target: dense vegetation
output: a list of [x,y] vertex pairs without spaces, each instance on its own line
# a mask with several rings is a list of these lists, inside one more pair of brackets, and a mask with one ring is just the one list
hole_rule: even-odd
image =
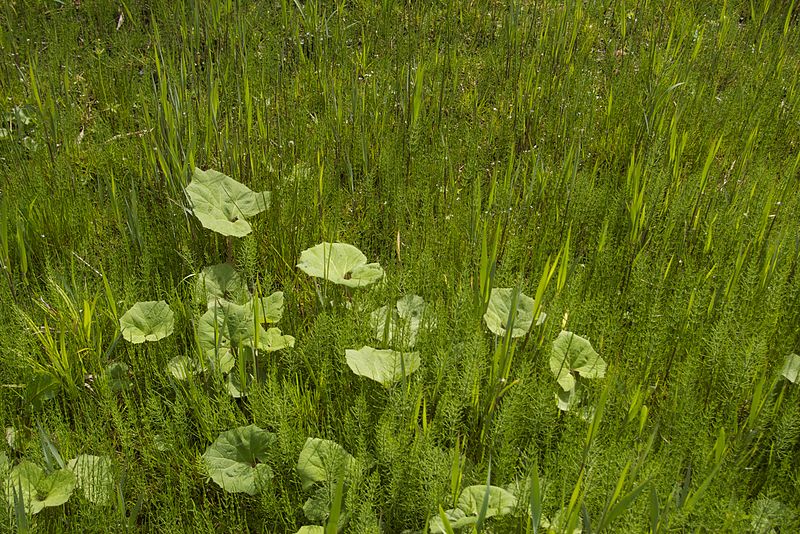
[[[0,3],[0,403],[5,439],[0,446],[0,525],[13,532],[291,532],[313,524],[362,533],[447,529],[442,515],[490,532],[652,531],[790,532],[800,529],[800,384],[800,271],[800,7],[795,0],[377,1],[335,0],[7,0]],[[207,227],[186,188],[200,172],[212,168],[270,199],[228,221],[253,231],[225,236]],[[351,243],[364,253],[379,281],[361,288],[335,284],[297,267],[303,251],[324,242]],[[244,436],[251,442],[250,478],[233,492],[210,473],[221,447]],[[230,360],[208,364],[203,325],[210,326],[215,357],[216,311],[250,324],[274,320],[276,327],[228,340]],[[591,378],[550,370],[564,338],[584,341],[608,366]],[[197,290],[206,268],[222,264],[241,280],[240,303],[218,307]],[[415,301],[409,294],[424,298],[426,321],[408,345],[389,337],[392,314]],[[137,302],[148,302],[171,326],[124,336],[120,320]],[[412,345],[400,372],[371,380],[357,369],[363,358],[391,358]],[[537,311],[518,338],[503,321],[516,302]],[[318,451],[343,460],[336,473],[297,468]],[[493,288],[508,288],[505,312],[486,315]],[[22,501],[16,490],[22,472],[40,486]]]

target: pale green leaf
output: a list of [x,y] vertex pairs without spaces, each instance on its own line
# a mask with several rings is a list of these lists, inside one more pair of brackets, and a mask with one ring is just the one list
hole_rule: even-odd
[[208,472],[213,481],[226,491],[232,493],[241,492],[254,495],[263,489],[265,483],[272,478],[272,470],[265,463],[269,449],[274,445],[275,435],[254,425],[242,426],[222,433],[206,451],[202,456]]
[[457,504],[457,508],[461,509],[467,516],[472,515],[477,516],[481,510],[486,492],[489,491],[489,498],[485,518],[504,515],[511,513],[517,505],[517,498],[510,492],[498,486],[474,485],[464,489],[459,497]]
[[80,455],[66,463],[67,467],[75,474],[78,488],[82,490],[83,494],[92,503],[103,506],[111,504],[113,492],[113,481],[111,459],[106,456]]
[[[477,523],[478,517],[477,515],[467,515],[463,510],[457,508],[444,511],[451,528],[458,529],[473,525]],[[447,530],[441,517],[437,514],[430,519],[429,524],[429,531],[433,534],[446,534]]]
[[312,496],[307,499],[303,506],[303,511],[306,518],[310,521],[325,522],[329,516],[332,503],[332,490],[329,485],[324,485],[317,488],[314,492]]
[[[483,318],[491,332],[498,336],[504,336],[509,328],[510,313],[514,296],[515,288],[493,288],[491,294],[488,306]],[[511,337],[521,337],[528,333],[533,323],[533,316],[535,301],[520,291],[516,300],[516,311],[514,316]],[[540,320],[537,324],[543,322],[544,315],[540,315]]]
[[189,198],[193,212],[204,227],[226,236],[242,237],[250,233],[252,228],[246,219],[263,211],[269,206],[270,192],[256,193],[237,181],[213,169],[205,171],[195,168],[192,180],[186,188],[186,193]]
[[167,371],[176,379],[181,381],[186,380],[192,376],[197,375],[201,370],[200,366],[197,361],[187,356],[183,355],[172,358],[167,365]]
[[267,297],[262,297],[260,301],[261,302],[260,319],[262,322],[273,323],[279,322],[283,314],[284,306],[284,296],[283,292],[279,291],[273,293]]
[[353,288],[369,285],[379,281],[384,275],[384,271],[378,263],[367,263],[367,258],[359,249],[352,245],[344,243],[329,243],[325,242],[302,251],[297,267],[310,276],[326,279],[334,283]]
[[224,263],[204,268],[197,278],[196,287],[197,294],[210,308],[217,299],[221,299],[241,304],[247,302],[251,297],[245,282],[230,263]]
[[377,349],[365,346],[358,350],[346,349],[346,360],[349,367],[355,374],[369,378],[387,386],[416,371],[420,366],[420,357],[418,352],[402,352],[386,349]]
[[543,517],[541,523],[542,526],[547,534],[582,534],[582,529],[579,525],[574,527],[571,533],[566,530],[568,521],[567,510],[566,508],[562,508],[557,512],[551,521]]
[[325,534],[325,529],[323,526],[313,525],[309,525],[303,526],[295,533],[297,534]]
[[559,388],[556,397],[558,409],[567,412],[579,403],[578,387],[576,386],[568,390],[564,390]]
[[47,476],[39,466],[28,461],[23,461],[14,468],[5,480],[5,488],[6,498],[10,505],[14,507],[14,492],[21,488],[26,512],[30,514],[36,514],[46,507],[53,507],[62,505],[71,497],[76,485],[76,475],[68,469],[60,469]]
[[123,336],[127,341],[137,344],[147,341],[157,341],[172,334],[174,326],[174,315],[168,304],[163,301],[147,301],[134,304],[120,319],[120,329]]
[[332,482],[336,480],[339,473],[348,471],[355,459],[342,447],[333,441],[308,437],[299,455],[297,469],[304,490],[308,490],[316,482]]
[[263,351],[270,352],[284,349],[294,347],[295,343],[295,338],[290,335],[283,335],[280,329],[274,327],[264,330],[262,327],[259,331],[258,344],[258,348]]
[[571,332],[562,330],[552,345],[552,350],[550,360],[550,367],[562,389],[568,391],[574,388],[576,383],[573,373],[578,373],[583,379],[604,378],[606,370],[606,363],[592,347],[589,341]]
[[800,372],[800,356],[793,353],[786,357],[781,373],[788,380],[793,383],[797,383]]
[[[422,297],[415,295],[407,295],[397,301],[395,309],[390,309],[387,305],[375,310],[371,314],[371,323],[374,337],[380,341],[388,343],[399,342],[401,346],[409,348],[415,345],[417,336],[426,314],[427,306]],[[426,324],[430,327],[430,320]]]
[[[264,298],[256,305],[253,301],[240,305],[221,300],[216,301],[205,313],[201,318],[198,325],[198,340],[201,348],[207,356],[211,350],[223,351],[233,346],[252,345],[256,336],[254,311],[259,311],[260,321],[270,321],[278,317],[282,310],[283,294],[279,292],[269,297]],[[265,351],[273,351],[294,346],[295,341],[294,337],[282,334],[279,328],[270,328],[266,330],[258,324],[258,348]],[[257,310],[253,306],[259,306]]]

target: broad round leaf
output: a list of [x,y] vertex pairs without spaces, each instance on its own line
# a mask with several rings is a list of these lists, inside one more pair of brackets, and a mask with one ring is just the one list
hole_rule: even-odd
[[167,371],[176,379],[181,381],[186,380],[192,376],[197,375],[201,370],[201,368],[197,361],[190,357],[185,355],[173,357],[167,365]]
[[23,461],[12,470],[5,482],[5,491],[7,500],[11,506],[14,506],[14,495],[21,490],[26,512],[30,514],[36,514],[46,507],[61,506],[71,497],[76,485],[76,475],[68,469],[61,469],[46,476],[40,467],[28,461]]
[[324,534],[325,530],[323,526],[313,525],[307,525],[309,526],[304,526],[299,529],[295,534]]
[[75,474],[78,488],[82,490],[85,497],[91,502],[98,505],[110,505],[113,492],[113,480],[111,466],[111,459],[106,456],[80,455],[66,463],[67,467]]
[[298,459],[297,470],[304,490],[309,490],[316,482],[334,482],[340,473],[349,471],[355,459],[342,447],[333,441],[308,437]]
[[260,314],[260,320],[267,323],[274,323],[279,322],[283,314],[284,306],[284,295],[282,291],[278,291],[273,293],[267,297],[262,297],[260,300],[261,305]]
[[196,290],[201,299],[206,302],[209,307],[218,299],[222,299],[240,304],[246,302],[250,299],[250,294],[244,281],[234,268],[230,263],[224,263],[204,268],[197,278],[196,286]]
[[556,395],[557,405],[558,409],[562,411],[568,411],[578,404],[579,400],[578,392],[579,388],[576,383],[576,386],[568,390],[559,389]]
[[240,427],[221,433],[215,441],[202,456],[211,479],[226,491],[232,493],[241,492],[254,495],[262,489],[265,482],[272,478],[272,469],[262,462],[266,461],[268,451],[273,445],[275,441],[275,435],[254,425]]
[[562,330],[553,343],[550,361],[550,367],[558,382],[564,391],[568,391],[574,388],[576,383],[573,373],[577,373],[583,378],[604,378],[606,369],[606,363],[592,347],[589,341],[571,332]]
[[371,314],[371,325],[376,339],[385,343],[399,342],[401,346],[409,348],[415,345],[417,336],[423,321],[427,306],[422,297],[415,295],[407,295],[397,301],[395,309],[390,310],[387,305],[375,310]]
[[259,325],[257,332],[254,313],[258,310],[260,322],[273,322],[279,318],[283,308],[283,295],[280,291],[268,297],[263,298],[259,301],[251,301],[242,305],[220,300],[213,303],[200,320],[198,326],[198,338],[200,346],[207,355],[210,351],[245,344],[252,344],[258,334],[258,348],[267,351],[279,350],[283,348],[294,346],[294,337],[282,334],[278,328],[265,329]]
[[174,315],[168,304],[163,301],[147,301],[134,304],[120,319],[120,327],[122,335],[127,341],[137,344],[147,341],[157,341],[172,334],[174,327]]
[[[476,523],[487,492],[489,495],[485,518],[500,516],[512,513],[517,504],[517,499],[515,495],[507,490],[496,486],[474,485],[464,489],[459,498],[456,509],[447,510],[445,514],[452,529],[459,529]],[[429,522],[430,533],[447,533],[440,515],[436,514]]]
[[418,352],[404,353],[386,349],[377,349],[365,346],[358,350],[346,349],[346,356],[347,364],[355,374],[369,378],[387,386],[409,375],[418,369],[420,365],[420,357]]
[[[467,516],[464,511],[458,508],[445,510],[445,514],[452,529],[459,529],[477,523],[478,517],[477,515],[473,515]],[[448,532],[444,525],[443,521],[438,513],[429,520],[429,531],[433,534],[444,534]]]
[[204,227],[226,236],[242,237],[250,233],[252,229],[246,218],[262,212],[268,207],[270,199],[270,192],[256,193],[237,181],[213,169],[205,171],[195,168],[192,181],[188,185],[185,191],[190,200],[193,212]]
[[303,506],[303,511],[306,518],[310,521],[325,522],[330,514],[330,509],[332,504],[333,490],[329,485],[324,485],[317,488],[312,496],[307,499]]
[[294,347],[295,343],[295,338],[290,335],[283,335],[280,329],[274,327],[266,330],[259,327],[258,345],[258,349],[263,351],[270,352],[284,349]]
[[513,494],[503,488],[495,486],[477,485],[467,487],[463,490],[458,500],[457,508],[462,510],[467,515],[473,515],[477,516],[482,508],[484,499],[487,492],[489,493],[488,508],[487,506],[485,517],[490,517],[504,515],[511,513],[517,505],[517,499]]
[[367,263],[367,258],[359,249],[352,245],[344,243],[329,243],[325,242],[302,251],[297,267],[310,276],[326,279],[334,283],[353,288],[369,285],[379,281],[384,275],[384,271],[378,263]]
[[800,356],[793,353],[786,357],[782,371],[782,375],[788,380],[793,383],[797,383],[798,379],[800,376]]
[[[513,319],[511,337],[521,337],[528,333],[533,323],[533,316],[535,301],[520,291],[516,299],[516,312],[512,319],[511,310],[515,289],[511,288],[493,288],[491,294],[487,310],[484,315],[484,319],[490,331],[498,336],[504,336],[509,328],[509,320]],[[543,323],[543,315],[540,315],[540,319],[537,324]]]

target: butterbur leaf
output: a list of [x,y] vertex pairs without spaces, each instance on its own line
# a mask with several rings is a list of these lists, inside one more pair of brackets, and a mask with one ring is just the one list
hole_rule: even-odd
[[147,301],[134,304],[120,319],[120,329],[124,338],[131,343],[138,344],[147,341],[157,341],[172,334],[174,326],[174,315],[168,304],[163,301]]
[[572,373],[576,373],[583,378],[604,378],[606,369],[606,363],[592,347],[589,341],[571,332],[562,330],[553,343],[550,361],[550,367],[563,391],[569,391],[575,387],[576,381]]
[[488,505],[485,516],[486,518],[504,515],[511,513],[517,505],[517,498],[510,492],[498,486],[474,485],[468,487],[463,490],[458,500],[457,507],[463,511],[467,515],[472,515],[477,516],[482,508],[485,495],[488,490],[489,496]]
[[260,428],[255,425],[243,426],[222,433],[206,451],[202,456],[209,475],[215,483],[228,492],[234,493],[239,492],[256,495],[272,477],[272,471],[269,466],[264,463],[267,459],[268,452],[275,442],[275,435]]
[[[478,517],[477,515],[467,515],[463,510],[457,508],[444,511],[451,528],[458,529],[473,525],[477,523]],[[444,528],[444,523],[437,513],[429,520],[429,531],[433,534],[444,534],[448,531]]]
[[14,494],[21,489],[26,512],[30,514],[36,514],[46,507],[53,507],[62,505],[71,497],[76,485],[76,476],[70,469],[60,469],[47,476],[39,466],[28,461],[23,461],[14,468],[5,480],[5,491],[7,500],[12,508],[14,504]]
[[793,383],[797,383],[800,372],[800,356],[793,353],[786,357],[782,371],[782,375],[788,380]]
[[297,469],[304,490],[309,490],[316,482],[334,482],[340,473],[347,473],[355,459],[342,447],[333,441],[308,437],[299,455]]
[[231,397],[236,398],[242,398],[247,396],[253,381],[253,377],[251,374],[247,373],[245,377],[246,381],[246,388],[243,388],[241,384],[241,378],[238,372],[232,372],[227,375],[225,383],[226,389]]
[[290,335],[286,335],[282,334],[281,330],[273,327],[266,330],[261,329],[259,332],[258,343],[258,348],[263,351],[270,352],[288,348],[294,347],[295,343],[295,338]]
[[113,493],[113,480],[111,468],[111,458],[104,456],[80,455],[67,463],[67,467],[75,474],[78,488],[82,490],[85,497],[91,502],[101,506],[110,504]]
[[359,249],[352,245],[344,243],[330,243],[324,242],[301,252],[297,267],[310,276],[327,279],[331,282],[353,288],[361,287],[372,284],[383,278],[384,272],[381,266],[377,263],[367,263],[367,258]]
[[216,300],[221,299],[241,304],[247,302],[251,297],[245,282],[230,263],[223,263],[204,268],[197,278],[196,287],[197,292],[201,299],[207,303],[210,308]]
[[306,518],[310,521],[315,521],[322,522],[326,521],[329,515],[332,502],[332,490],[328,485],[324,485],[317,488],[312,496],[308,498],[303,507],[303,511]]
[[261,321],[267,323],[275,323],[281,320],[284,308],[284,296],[283,292],[279,291],[273,293],[267,297],[262,297],[260,300],[261,303],[260,316]]
[[256,193],[237,181],[213,169],[205,171],[195,168],[192,180],[185,189],[186,193],[190,201],[193,212],[204,227],[226,236],[242,237],[250,233],[252,229],[246,218],[259,214],[269,206],[270,192]]
[[[282,310],[283,295],[279,292],[263,299],[254,304],[254,300],[242,305],[220,300],[213,304],[200,319],[198,326],[198,338],[200,346],[206,354],[212,350],[228,349],[233,345],[253,344],[253,340],[256,336],[256,324],[254,314],[258,310],[261,323],[278,318]],[[267,351],[272,351],[294,346],[295,339],[291,336],[281,334],[280,328],[270,328],[266,330],[258,325],[258,348]]]
[[[484,318],[489,330],[497,336],[504,336],[509,328],[509,320],[515,289],[511,288],[493,288]],[[516,299],[516,311],[514,316],[511,337],[521,337],[528,333],[533,323],[533,316],[535,301],[520,291]],[[538,324],[544,321],[544,315],[540,314]]]
[[578,388],[577,386],[567,390],[559,389],[556,395],[558,409],[562,411],[568,411],[575,406],[579,401]]
[[[517,504],[517,499],[514,494],[503,488],[495,486],[475,485],[464,489],[459,498],[457,508],[448,510],[444,513],[453,529],[459,529],[477,523],[485,497],[488,491],[488,503],[484,517],[487,518],[509,514],[513,512]],[[429,522],[430,533],[446,533],[442,519],[435,515]]]
[[200,366],[197,361],[187,356],[175,356],[167,365],[167,370],[174,378],[181,381],[186,380],[192,376],[197,375],[201,370]]
[[325,530],[323,526],[313,525],[307,525],[309,526],[304,526],[299,529],[296,534],[324,534]]
[[415,295],[407,295],[397,301],[395,309],[384,306],[371,313],[371,325],[376,339],[390,343],[399,342],[405,347],[413,347],[416,342],[417,335],[421,327],[427,306],[422,297]]
[[346,349],[346,356],[347,364],[355,374],[369,378],[387,386],[416,371],[420,366],[420,357],[418,352],[402,352],[386,349],[377,349],[365,346],[358,350]]

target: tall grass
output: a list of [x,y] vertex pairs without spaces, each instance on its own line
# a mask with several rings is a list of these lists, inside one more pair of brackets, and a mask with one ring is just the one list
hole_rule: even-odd
[[[0,414],[17,437],[3,450],[11,460],[43,461],[42,434],[67,458],[82,453],[109,454],[115,467],[117,498],[107,514],[78,498],[31,518],[35,529],[50,531],[295,531],[307,522],[301,510],[306,498],[293,467],[307,436],[331,438],[362,461],[363,470],[336,492],[336,513],[352,532],[420,531],[473,483],[521,487],[517,514],[485,521],[486,531],[540,532],[539,518],[598,531],[697,530],[740,532],[765,524],[787,531],[798,527],[800,425],[797,387],[779,376],[785,355],[800,351],[800,196],[799,6],[793,1],[691,3],[674,1],[508,2],[187,1],[59,2],[16,0],[0,5],[0,114],[26,105],[33,117],[25,143],[13,113],[0,125],[11,133],[0,138],[0,355]],[[261,293],[283,289],[287,303],[281,329],[297,338],[296,348],[276,354],[246,399],[231,399],[220,375],[205,381],[176,382],[164,369],[170,358],[195,352],[194,326],[201,312],[193,300],[192,273],[229,259]],[[369,342],[369,311],[410,292],[422,295],[435,311],[436,327],[417,342],[424,365],[409,380],[389,390],[352,375],[344,363],[344,350]],[[208,483],[199,456],[221,431],[251,421],[278,434],[272,486],[257,497],[233,496]],[[218,169],[257,190],[272,190],[272,207],[253,221],[254,233],[234,243],[200,227],[183,192],[194,167]],[[386,268],[387,283],[346,296],[349,308],[321,305],[314,284],[294,267],[302,250],[321,241],[352,242]],[[581,408],[561,413],[556,406],[557,385],[548,368],[551,342],[563,328],[587,337],[609,365],[608,378],[586,388]],[[535,298],[548,319],[522,340],[493,339],[481,320],[492,287],[515,287]],[[134,301],[168,300],[176,313],[176,334],[154,346],[135,347],[120,340],[117,319]],[[130,366],[132,389],[112,392],[101,379],[112,361]],[[12,508],[0,506],[3,527],[23,529]],[[757,524],[764,502],[785,506]]]

